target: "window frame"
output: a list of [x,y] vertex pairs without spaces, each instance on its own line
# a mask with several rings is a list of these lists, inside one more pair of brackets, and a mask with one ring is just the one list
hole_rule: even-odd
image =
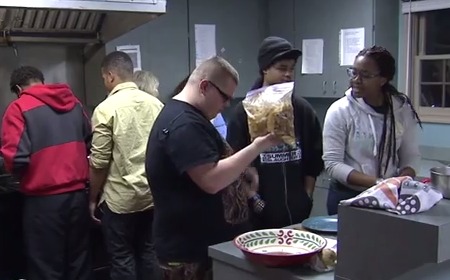
[[[423,122],[450,124],[450,107],[446,108],[430,107],[420,106],[421,88],[421,61],[426,60],[441,60],[450,59],[450,54],[440,55],[425,55],[425,35],[426,31],[425,29],[426,23],[425,25],[426,18],[418,12],[411,12],[411,26],[410,30],[411,34],[410,43],[410,57],[405,58],[410,60],[410,78],[406,82],[411,90],[412,100],[418,114]],[[408,27],[408,18],[409,14],[404,14],[404,22]],[[439,9],[431,9],[429,10],[420,10],[421,12],[425,12],[433,10],[441,10]],[[408,43],[406,37],[404,42]],[[444,7],[440,9],[448,9]]]

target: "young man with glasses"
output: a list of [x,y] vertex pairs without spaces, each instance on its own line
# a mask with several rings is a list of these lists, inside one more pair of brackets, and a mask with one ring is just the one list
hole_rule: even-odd
[[[229,230],[231,224],[236,224],[243,221],[229,214],[235,205],[225,203],[229,190],[234,191],[235,182],[239,181],[244,171],[260,152],[279,143],[278,138],[271,134],[258,138],[252,143],[237,153],[230,155],[228,147],[210,121],[215,116],[229,105],[239,80],[237,71],[223,58],[215,57],[205,61],[194,70],[183,89],[167,103],[156,120],[149,138],[147,149],[146,170],[156,209],[154,227],[155,249],[166,279],[175,280],[191,279],[196,280],[211,279],[210,266],[207,251],[208,246],[229,240],[234,237]],[[231,201],[237,201],[239,197],[232,197]],[[245,197],[243,203],[247,205]]]

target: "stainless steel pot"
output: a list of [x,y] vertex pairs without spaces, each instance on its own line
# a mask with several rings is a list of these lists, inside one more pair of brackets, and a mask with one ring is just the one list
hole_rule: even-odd
[[450,166],[443,166],[441,167],[434,167],[430,169],[431,179],[431,183],[433,187],[434,187],[442,193],[444,198],[450,199]]

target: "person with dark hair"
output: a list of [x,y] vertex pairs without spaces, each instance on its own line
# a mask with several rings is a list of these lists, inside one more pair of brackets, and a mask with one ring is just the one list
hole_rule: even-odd
[[20,180],[20,191],[24,194],[23,229],[27,260],[27,280],[58,280],[73,279],[88,280],[91,276],[91,269],[89,245],[90,220],[88,210],[87,184],[88,180],[88,154],[91,137],[91,124],[80,102],[66,84],[44,84],[44,77],[41,71],[31,66],[23,66],[11,72],[10,89],[19,97],[9,105],[3,117],[1,143],[1,152],[4,159],[5,168]]
[[208,246],[230,240],[235,237],[231,228],[235,225],[240,225],[247,220],[248,214],[246,172],[248,166],[260,152],[278,143],[278,138],[271,134],[259,138],[239,152],[233,154],[230,148],[211,123],[211,119],[227,106],[232,98],[239,79],[237,71],[224,58],[214,57],[201,63],[190,76],[183,90],[166,104],[155,122],[148,141],[146,167],[147,175],[154,198],[156,212],[154,224],[155,244],[157,255],[164,272],[165,280],[202,280],[211,279],[211,263],[208,257]]
[[419,164],[420,156],[417,134],[417,123],[421,126],[421,122],[410,100],[405,94],[401,93],[390,83],[393,79],[396,71],[394,58],[384,47],[374,46],[360,51],[355,60],[354,65],[347,70],[350,80],[350,88],[346,91],[345,96],[333,103],[328,110],[325,119],[323,134],[324,142],[324,159],[327,172],[332,178],[328,195],[327,206],[329,215],[336,214],[339,202],[353,197],[376,184],[384,178],[396,176],[409,176],[414,177]]
[[44,84],[44,77],[42,72],[36,68],[31,66],[24,66],[17,69],[11,74],[10,83],[10,88],[11,92],[15,93],[18,97],[22,91],[22,87],[31,84]]
[[187,83],[191,74],[189,74],[180,82],[179,82],[170,95],[170,98],[172,98],[177,95],[183,90]]
[[[283,144],[263,152],[253,164],[257,169],[259,176],[259,194],[255,194],[251,201],[262,199],[265,203],[265,207],[261,214],[256,215],[252,218],[255,228],[278,228],[298,223],[309,217],[312,207],[312,199],[316,178],[323,171],[321,127],[313,108],[305,99],[293,94],[292,103],[294,110],[294,123],[297,145],[293,147]],[[258,53],[258,61],[260,72],[260,76],[252,87],[254,89],[281,83],[293,81],[296,62],[302,51],[293,48],[287,40],[277,37],[269,37],[263,40]],[[233,149],[238,151],[250,143],[247,115],[241,102],[236,107],[233,115],[228,124],[228,132],[227,139]],[[264,160],[270,158],[275,160]]]
[[[91,188],[89,206],[91,216],[94,221],[100,222],[99,218],[95,216],[97,205],[102,213],[101,222],[107,250],[110,256],[110,280],[160,279],[160,273],[153,247],[152,237],[153,201],[145,171],[145,155],[147,140],[155,120],[164,105],[154,96],[138,89],[137,85],[133,81],[133,64],[131,58],[124,52],[115,51],[106,56],[100,66],[105,87],[109,93],[107,98],[95,108],[92,119],[93,131],[92,146],[90,160],[90,172]],[[100,192],[101,196],[98,203]]]

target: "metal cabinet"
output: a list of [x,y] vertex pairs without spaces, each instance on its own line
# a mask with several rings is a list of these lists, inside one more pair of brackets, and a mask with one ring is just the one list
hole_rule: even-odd
[[[333,58],[332,54],[338,50],[336,44],[338,35],[334,33],[334,18],[338,1],[316,0],[314,1],[295,1],[294,32],[295,43],[296,47],[301,48],[303,39],[324,39],[323,59],[324,61],[323,74],[309,74],[305,75],[301,74],[301,60],[298,62],[296,74],[296,92],[305,97],[333,97],[333,90],[331,65],[333,64]],[[333,8],[330,6],[336,6]]]
[[349,84],[349,80],[346,74],[346,66],[339,66],[339,33],[341,29],[365,27],[365,45],[370,46],[375,44],[385,46],[397,57],[398,38],[399,1],[389,0],[279,0],[278,5],[290,7],[295,13],[285,12],[285,17],[280,14],[287,9],[276,8],[269,10],[270,23],[269,28],[271,35],[283,36],[293,40],[296,47],[301,49],[303,39],[324,39],[324,57],[323,74],[311,74],[305,75],[301,74],[301,60],[297,63],[296,76],[296,94],[306,97],[323,98],[339,98],[343,95]]
[[190,60],[191,70],[195,69],[195,42],[194,38],[195,28],[195,24],[216,24],[216,44],[217,54],[228,60],[237,70],[240,74],[240,81],[237,89],[235,93],[235,97],[244,97],[251,87],[258,76],[257,55],[259,46],[266,35],[266,19],[265,14],[267,7],[266,1],[256,0],[247,1],[238,0],[218,1],[188,0],[190,48]]
[[351,28],[356,28],[365,27],[365,46],[371,46],[374,42],[373,38],[374,36],[373,31],[374,25],[373,14],[374,16],[373,6],[374,0],[341,0],[337,1],[321,0],[324,2],[334,5],[334,7],[329,7],[330,10],[334,11],[331,16],[331,24],[327,25],[331,32],[330,36],[327,40],[330,46],[329,49],[330,52],[329,59],[324,66],[329,73],[327,84],[325,97],[342,97],[349,86],[349,79],[345,70],[350,66],[340,66],[339,61],[340,57],[339,50],[340,41],[339,36],[340,29]]

